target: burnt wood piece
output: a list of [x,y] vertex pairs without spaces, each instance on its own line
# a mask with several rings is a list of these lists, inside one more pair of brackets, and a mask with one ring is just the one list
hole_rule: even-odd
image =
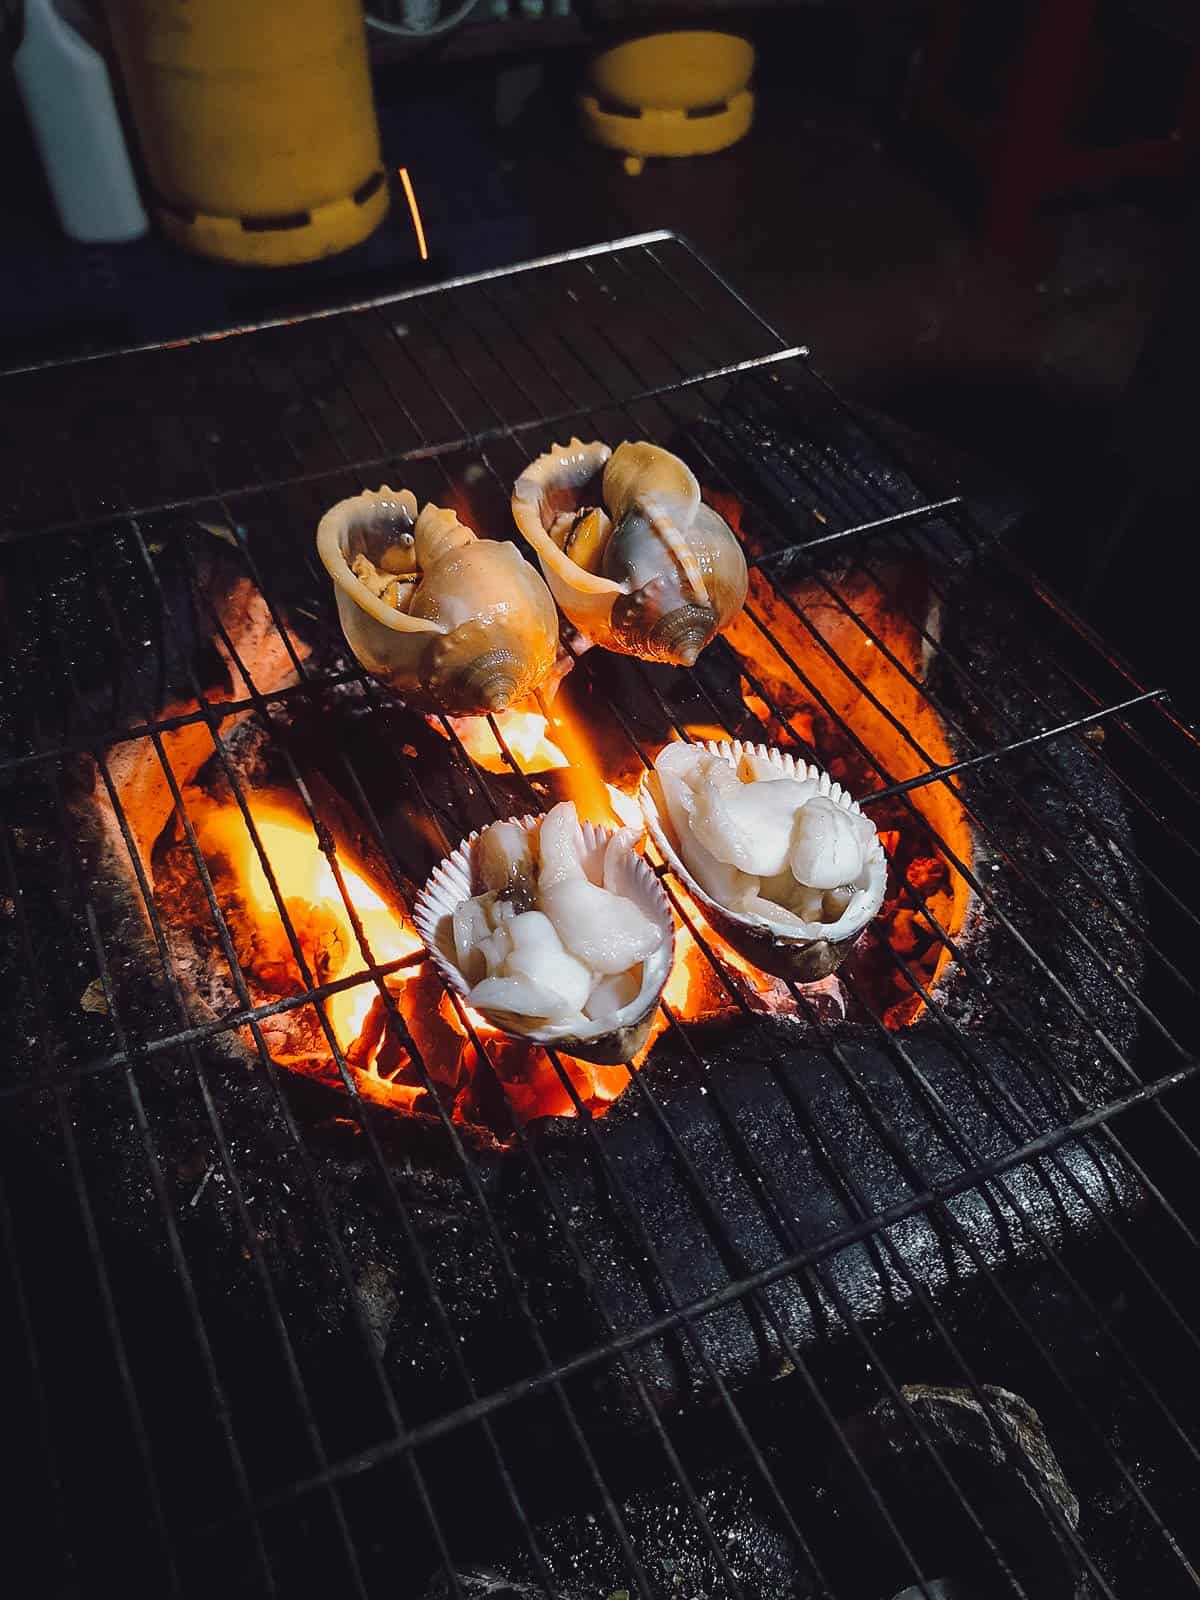
[[[634,1089],[605,1118],[604,1144],[632,1205],[615,1204],[607,1171],[567,1124],[546,1123],[539,1132],[540,1154],[594,1275],[595,1301],[575,1298],[576,1322],[562,1295],[572,1271],[552,1232],[537,1219],[541,1202],[518,1160],[507,1163],[501,1181],[522,1241],[550,1242],[558,1270],[538,1271],[539,1303],[548,1327],[573,1330],[566,1349],[602,1338],[601,1305],[618,1329],[630,1330],[671,1310],[646,1260],[648,1236],[683,1305],[801,1250],[962,1173],[964,1164],[907,1072],[872,1039],[840,1039],[846,1065],[871,1101],[869,1112],[841,1069],[813,1049],[797,1023],[765,1019],[752,1033],[728,1022],[688,1030],[709,1071],[698,1074],[687,1049],[666,1034],[656,1045],[648,1071],[678,1140],[703,1179],[700,1193],[681,1175],[665,1134]],[[1039,1257],[1033,1226],[1055,1246],[1094,1227],[1091,1206],[1106,1214],[1135,1204],[1138,1188],[1111,1152],[1091,1141],[1080,1141],[947,1202],[953,1225],[935,1210],[908,1217],[882,1236],[842,1248],[814,1271],[771,1284],[759,1305],[748,1299],[713,1312],[695,1326],[695,1336],[717,1372],[731,1381],[785,1373],[793,1365],[783,1335],[806,1361],[825,1362],[843,1345],[847,1315],[872,1329],[888,1324],[913,1305],[913,1282],[940,1304],[965,1293],[982,1264],[1007,1269]],[[905,1043],[948,1117],[968,1128],[982,1158],[1001,1156],[1014,1145],[997,1109],[980,1103],[976,1073],[946,1047],[933,1027],[917,1026]],[[629,1359],[659,1403],[675,1407],[712,1389],[691,1340],[674,1333],[635,1349]],[[1028,1096],[1027,1065],[997,1040],[976,1046],[983,1071],[1003,1090]],[[596,1381],[611,1400],[614,1374],[605,1370]],[[1038,1131],[1050,1131],[1059,1119],[1045,1107]],[[536,1270],[533,1250],[522,1259],[530,1275]],[[633,1405],[620,1384],[614,1394]]]
[[[1085,1570],[1069,1536],[1079,1527],[1080,1503],[1065,1478],[1038,1412],[1020,1396],[996,1385],[982,1385],[979,1396],[966,1389],[910,1384],[900,1390],[908,1415],[889,1397],[847,1423],[847,1434],[925,1571],[949,1571],[986,1589],[996,1582],[995,1561],[971,1526],[956,1493],[949,1490],[915,1429],[921,1429],[1031,1600],[1075,1600]],[[834,1477],[862,1540],[894,1549],[894,1538],[840,1457],[834,1462]]]

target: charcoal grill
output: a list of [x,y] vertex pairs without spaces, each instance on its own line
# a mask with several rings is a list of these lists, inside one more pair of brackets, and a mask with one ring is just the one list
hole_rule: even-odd
[[[458,1595],[1126,1595],[1191,1593],[1199,1421],[1188,1283],[1195,1267],[1195,734],[1007,550],[967,495],[923,490],[890,436],[855,413],[683,240],[658,233],[304,319],[6,375],[2,917],[10,1046],[3,1079],[6,1436],[18,1474],[6,1554],[51,1593]],[[941,881],[970,891],[965,919],[948,929],[910,867],[892,892],[939,958],[935,978],[900,938],[878,939],[837,993],[757,988],[664,878],[722,1010],[698,1021],[669,1008],[654,1051],[607,1113],[553,1057],[564,1115],[513,1117],[492,1040],[459,1017],[476,1073],[469,1116],[429,1071],[395,995],[420,958],[376,959],[346,888],[346,864],[368,865],[402,911],[439,855],[491,816],[546,806],[557,778],[528,772],[494,720],[495,762],[400,709],[346,657],[312,538],[321,508],[380,479],[465,506],[491,532],[507,532],[506,492],[523,461],[566,434],[673,444],[740,519],[755,574],[745,638],[715,644],[692,675],[582,653],[565,688],[638,772],[663,740],[704,726],[841,761],[882,823],[929,838]],[[271,884],[297,981],[275,997],[252,989],[189,811],[200,782],[245,818],[257,790],[285,793],[344,896],[360,959],[330,982],[311,969],[287,901]],[[331,1001],[351,990],[374,994],[409,1047],[405,1108],[371,1095],[328,1019]],[[321,1076],[281,1066],[273,1030],[304,1013],[328,1050]],[[186,928],[162,909],[167,835],[195,900]],[[918,801],[947,794],[965,831],[947,838]],[[916,709],[945,731],[950,758],[936,759],[910,724]],[[883,761],[866,727],[887,731],[903,771]],[[912,655],[880,626],[882,613],[903,620]],[[271,852],[245,824],[269,883]]]

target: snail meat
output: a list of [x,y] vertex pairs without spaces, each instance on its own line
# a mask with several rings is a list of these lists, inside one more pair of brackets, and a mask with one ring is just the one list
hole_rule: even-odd
[[873,824],[827,773],[772,748],[734,743],[666,745],[638,794],[651,836],[722,937],[763,970],[804,982],[818,980],[835,970],[882,904],[886,886],[886,858]]
[[635,851],[629,835],[580,823],[572,801],[556,805],[545,817],[502,821],[471,837],[435,871],[413,910],[416,927],[443,975],[470,1007],[504,1032],[593,1061],[611,1064],[629,1061],[645,1042],[674,957],[674,925],[666,897],[655,875]]

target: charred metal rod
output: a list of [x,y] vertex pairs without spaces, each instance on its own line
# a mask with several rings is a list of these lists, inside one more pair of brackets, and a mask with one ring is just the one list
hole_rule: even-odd
[[[274,1509],[332,1481],[356,1476],[389,1459],[461,1429],[479,1417],[504,1408],[555,1381],[575,1376],[620,1352],[637,1348],[687,1322],[695,1321],[860,1240],[870,1238],[898,1222],[1044,1154],[1120,1115],[1200,1076],[1199,1057],[1155,1082],[1098,1108],[929,1189],[901,1200],[870,1217],[848,1224],[821,1240],[726,1284],[684,1306],[663,1313],[608,1342],[560,1361],[552,1368],[502,1387],[430,1422],[419,1424],[403,1437],[390,1439],[347,1457],[333,1467],[264,1494],[255,1504],[260,1511]],[[237,1521],[230,1516],[197,1529],[198,1537],[209,1537]]]
[[972,757],[929,770],[910,779],[886,786],[859,798],[859,804],[865,806],[891,798],[948,778],[962,771],[978,767],[1025,748],[1031,747],[1104,720],[1142,704],[1167,698],[1168,690],[1154,689],[1059,725],[1002,745]]
[[782,549],[766,553],[750,560],[749,565],[756,568],[779,567],[786,571],[791,564],[812,550],[855,535],[866,533],[920,519],[962,504],[962,496],[953,496],[941,500],[904,510],[876,519],[831,532]]
[[[232,485],[198,494],[120,510],[98,516],[90,526],[93,531],[131,518],[146,519],[199,508],[230,499],[266,494],[304,484],[312,484],[344,474],[354,475],[404,462],[436,459],[500,439],[585,418],[595,413],[592,403],[576,405],[548,416],[536,416],[465,432],[458,437],[384,453],[261,481]],[[634,393],[623,402],[626,407],[672,393],[802,357],[807,353],[803,346],[792,346],[678,378]],[[77,533],[86,525],[75,519],[30,531],[42,538]],[[25,529],[12,534],[0,533],[0,544],[24,536]]]
[[[226,700],[210,700],[207,708],[160,717],[150,721],[141,721],[63,743],[51,743],[33,752],[0,760],[0,774],[6,775],[19,769],[60,761],[65,755],[86,755],[99,747],[105,749],[205,721],[209,710],[220,720],[255,709],[256,703],[252,696]],[[272,692],[264,692],[260,697],[265,702],[285,702],[302,694],[312,695],[313,687],[327,689],[363,681],[361,668],[330,673],[302,684],[288,684]]]
[[[139,1045],[139,1055],[146,1056],[167,1052],[203,1039],[232,1032],[270,1017],[297,1010],[341,992],[423,965],[431,958],[423,948],[373,967],[364,967],[336,980],[255,1006],[247,1007],[165,1035],[147,1040]],[[20,1082],[0,1086],[0,1101],[41,1092],[48,1086],[63,1085],[119,1067],[130,1065],[130,1059],[126,1051],[118,1049],[72,1068],[55,1070],[52,1074],[39,1073]]]

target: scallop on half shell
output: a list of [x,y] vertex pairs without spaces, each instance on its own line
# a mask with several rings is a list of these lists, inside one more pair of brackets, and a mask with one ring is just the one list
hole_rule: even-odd
[[[644,775],[637,795],[649,832],[672,869],[704,911],[705,917],[729,944],[759,969],[799,983],[815,982],[836,970],[882,905],[886,890],[887,858],[876,832],[862,855],[860,869],[846,888],[846,904],[837,919],[806,921],[781,907],[772,912],[770,901],[755,895],[753,912],[724,903],[710,891],[723,876],[732,883],[743,875],[712,858],[706,888],[688,866],[661,774],[653,768]],[[761,766],[764,776],[776,774],[811,786],[813,797],[820,796],[855,817],[863,817],[860,806],[822,769],[769,746],[723,741],[682,748],[705,750],[736,769],[745,758]],[[689,846],[694,867],[699,865],[695,840]]]
[[515,521],[537,555],[547,582],[561,609],[578,630],[594,642],[619,653],[686,666],[692,666],[703,648],[730,623],[745,602],[748,579],[744,552],[729,526],[701,497],[697,479],[682,460],[654,444],[627,441],[612,451],[606,444],[572,439],[567,445],[555,445],[526,468],[515,485],[512,502]]
[[546,584],[513,543],[482,538],[461,523],[453,511],[428,504],[419,512],[412,491],[384,488],[341,501],[323,515],[317,533],[318,554],[333,581],[341,626],[351,650],[364,668],[387,683],[405,702],[420,709],[466,715],[499,711],[525,697],[554,674],[558,649],[558,615]]
[[[493,1026],[515,1038],[600,1064],[613,1065],[629,1062],[647,1041],[656,1008],[671,971],[675,946],[674,923],[667,897],[654,872],[633,847],[629,834],[580,822],[580,858],[587,878],[632,901],[663,934],[658,946],[643,962],[639,992],[626,1004],[603,1019],[586,1025],[582,1019],[557,1024],[504,1010],[479,1008]],[[413,923],[444,980],[465,1001],[474,987],[458,963],[453,926],[455,912],[481,891],[477,845],[481,832],[474,832],[436,868],[413,906]],[[510,825],[536,837],[544,818],[524,815]]]

